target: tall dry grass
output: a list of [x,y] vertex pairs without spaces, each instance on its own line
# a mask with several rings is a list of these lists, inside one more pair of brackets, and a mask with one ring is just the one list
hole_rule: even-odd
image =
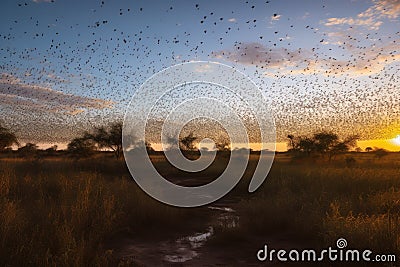
[[120,261],[107,246],[106,241],[119,233],[128,234],[134,238],[144,235],[151,235],[183,228],[190,222],[190,215],[184,210],[170,207],[157,202],[144,194],[128,176],[123,162],[110,159],[99,159],[96,163],[90,160],[77,162],[65,160],[53,160],[41,162],[17,159],[0,162],[0,266],[106,266],[129,265],[129,263]]
[[[120,235],[135,238],[154,236],[154,240],[167,233],[181,233],[191,231],[196,223],[207,223],[204,210],[175,208],[158,203],[142,192],[130,178],[124,162],[108,157],[100,157],[93,159],[73,161],[61,157],[48,160],[4,159],[0,160],[0,266],[128,266],[134,263],[120,261],[106,241]],[[249,241],[247,237],[289,234],[294,242],[299,241],[305,244],[324,247],[334,245],[338,238],[346,238],[351,247],[368,248],[377,253],[400,253],[400,155],[392,154],[385,159],[379,161],[364,153],[354,156],[357,163],[347,166],[344,158],[330,163],[322,162],[306,162],[294,163],[285,155],[278,155],[267,179],[259,190],[251,195],[247,193],[248,182],[256,163],[256,156],[251,160],[245,177],[225,199],[241,200],[238,205],[239,227],[226,229],[217,229],[214,245],[225,248],[227,243],[238,244]],[[155,164],[169,176],[181,178],[187,175],[173,170],[163,159],[156,159]],[[222,172],[225,162],[212,166],[208,172],[197,174],[198,179],[209,179]]]
[[372,249],[376,253],[393,253],[400,256],[400,155],[393,154],[390,159],[373,162],[364,154],[362,159],[356,158],[357,162],[353,167],[347,167],[344,161],[339,160],[329,164],[325,162],[302,163],[298,164],[276,160],[267,180],[259,191],[252,198],[242,201],[239,206],[241,217],[240,231],[244,234],[288,234],[300,242],[322,247],[333,246],[338,238],[346,238],[351,247],[355,247]]

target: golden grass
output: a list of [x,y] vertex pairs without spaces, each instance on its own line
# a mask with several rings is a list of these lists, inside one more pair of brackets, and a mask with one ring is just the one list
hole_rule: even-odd
[[322,247],[333,246],[338,238],[346,238],[351,247],[356,247],[373,249],[377,253],[389,253],[400,254],[400,172],[399,155],[392,154],[390,159],[382,160],[372,165],[368,158],[359,159],[354,167],[348,168],[343,165],[343,161],[339,160],[330,164],[323,162],[308,164],[295,164],[275,162],[269,177],[260,190],[255,196],[240,203],[240,209],[242,216],[241,231],[245,234],[256,234],[289,233],[302,242]]
[[[0,266],[130,266],[135,264],[117,258],[114,251],[107,246],[107,240],[119,235],[129,235],[134,238],[157,236],[167,233],[181,233],[204,219],[198,209],[188,209],[174,208],[157,202],[141,191],[130,177],[124,162],[110,157],[95,157],[97,158],[76,161],[60,158],[37,160],[3,158],[0,162]],[[394,153],[383,159],[377,160],[364,153],[359,155],[355,154],[356,164],[347,167],[344,158],[338,158],[333,162],[308,162],[294,163],[285,155],[278,155],[267,180],[255,194],[247,194],[248,183],[257,158],[253,156],[244,178],[228,197],[239,197],[238,212],[240,216],[239,228],[216,229],[217,238],[210,242],[221,248],[228,243],[238,244],[249,237],[281,233],[290,233],[297,240],[318,246],[332,246],[338,238],[346,238],[352,247],[365,247],[381,253],[400,253],[400,155]],[[154,161],[157,167],[171,176],[183,175],[171,169],[169,165],[158,156]],[[214,177],[223,170],[224,163],[212,165],[209,171],[195,177]]]
[[[0,176],[0,266],[114,266],[125,263],[114,257],[113,252],[104,246],[104,241],[121,231],[128,232],[135,236],[155,234],[165,228],[172,230],[182,228],[185,221],[189,221],[189,217],[184,210],[167,206],[153,200],[143,193],[129,177],[122,177],[127,174],[117,169],[124,165],[114,162],[114,171],[117,178],[107,177],[94,170],[88,171],[88,162],[77,163],[66,161],[62,162],[56,161],[43,162],[40,166],[36,166],[34,161],[14,161],[1,162]],[[123,176],[118,177],[118,172]]]

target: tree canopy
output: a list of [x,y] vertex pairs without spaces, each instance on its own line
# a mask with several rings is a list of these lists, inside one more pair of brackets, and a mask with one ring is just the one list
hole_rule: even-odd
[[338,135],[334,133],[330,132],[323,131],[315,133],[312,137],[306,136],[295,137],[294,135],[288,135],[290,151],[309,156],[313,155],[317,155],[328,156],[329,160],[337,154],[343,153],[348,151],[352,148],[356,147],[358,138],[359,139],[358,135],[353,135],[348,137],[344,139],[340,139]]
[[192,132],[187,135],[187,136],[180,138],[179,142],[180,146],[181,149],[184,150],[192,151],[196,149],[196,146],[195,141],[199,138],[195,136],[194,136],[193,132]]
[[73,139],[68,145],[67,150],[67,151],[73,155],[79,157],[87,157],[93,154],[96,149],[96,146],[93,140],[82,137]]
[[18,145],[20,145],[15,134],[13,133],[8,129],[0,125],[0,151],[2,151],[9,148],[14,145],[20,146]]
[[102,126],[96,127],[92,130],[84,133],[82,137],[79,137],[72,140],[68,146],[68,151],[69,151],[75,154],[80,154],[86,156],[92,154],[94,150],[101,149],[108,149],[114,152],[115,156],[119,159],[122,155],[122,130],[123,126],[122,122],[115,122],[106,126]]
[[117,158],[120,158],[122,155],[122,134],[123,122],[115,122],[105,126],[95,127],[92,132],[85,133],[84,138],[93,140],[97,145],[100,150],[104,148],[112,150]]

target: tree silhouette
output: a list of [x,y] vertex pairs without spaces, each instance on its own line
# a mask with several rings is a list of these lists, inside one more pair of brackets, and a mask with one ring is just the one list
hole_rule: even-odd
[[18,149],[18,153],[21,153],[19,154],[26,157],[29,156],[34,156],[36,153],[38,149],[38,146],[36,144],[32,143],[26,143],[26,145]]
[[374,153],[376,158],[380,159],[388,155],[389,153],[388,151],[382,148],[375,148]]
[[323,156],[328,155],[329,162],[335,155],[346,152],[357,145],[358,135],[354,135],[350,136],[343,140],[340,140],[337,134],[330,132],[326,132],[325,131],[316,133],[311,137],[296,137],[292,135],[288,135],[289,140],[290,140],[289,144],[291,148],[289,151],[297,152],[295,153],[308,156],[315,155],[321,155]]
[[96,149],[96,146],[93,140],[83,137],[79,138],[76,138],[71,141],[68,145],[67,147],[67,151],[74,156],[79,157],[87,157],[93,154]]
[[296,149],[295,136],[291,134],[290,133],[287,137],[289,140],[289,146],[290,150],[292,150]]
[[336,141],[330,150],[328,150],[329,160],[331,160],[331,159],[334,155],[347,152],[352,148],[356,147],[357,145],[357,141],[359,138],[359,136],[357,135],[352,135],[341,141],[338,140],[340,139],[336,139]]
[[366,147],[365,150],[366,152],[370,152],[374,150],[373,149],[372,147]]
[[338,135],[330,132],[319,132],[321,133],[316,133],[313,138],[315,143],[315,146],[316,150],[322,153],[325,153],[332,149],[337,143],[339,138],[338,139]]
[[183,150],[192,151],[196,149],[196,147],[195,142],[198,138],[194,136],[193,131],[186,136],[182,138],[179,140],[180,148]]
[[54,145],[50,147],[46,149],[45,148],[45,152],[48,156],[55,155],[56,152],[58,147],[57,145]]
[[304,137],[299,139],[298,144],[297,146],[299,151],[304,153],[309,156],[313,152],[316,150],[315,142],[312,138],[306,137]]
[[122,156],[122,134],[123,122],[116,122],[112,123],[106,127],[103,126],[99,127],[95,127],[92,133],[88,132],[84,134],[84,139],[89,139],[94,141],[97,145],[99,149],[105,148],[113,151],[117,159]]
[[15,134],[13,133],[8,129],[0,125],[0,151],[6,150],[7,149],[14,145],[20,146],[18,145],[20,145]]

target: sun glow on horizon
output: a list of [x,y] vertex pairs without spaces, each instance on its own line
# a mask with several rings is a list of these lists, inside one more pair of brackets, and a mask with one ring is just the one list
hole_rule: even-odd
[[400,146],[400,135],[397,135],[396,137],[392,139],[393,143],[399,146]]

